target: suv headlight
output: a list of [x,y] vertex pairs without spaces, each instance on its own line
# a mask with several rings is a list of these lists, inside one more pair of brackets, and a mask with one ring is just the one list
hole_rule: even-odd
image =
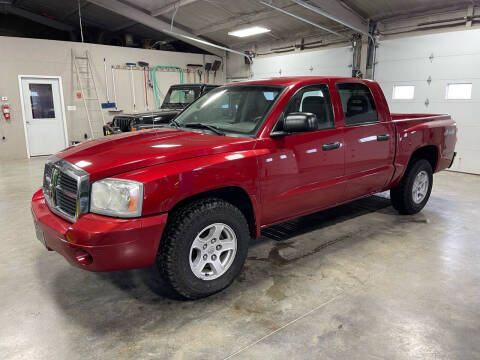
[[106,178],[93,183],[91,190],[91,201],[90,212],[115,217],[136,217],[140,216],[142,212],[143,192],[143,184],[135,181],[111,178]]

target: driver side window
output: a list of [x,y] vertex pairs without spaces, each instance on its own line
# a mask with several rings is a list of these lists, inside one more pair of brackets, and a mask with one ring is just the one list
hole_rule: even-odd
[[319,130],[334,128],[334,121],[333,110],[329,93],[328,88],[325,84],[315,85],[307,86],[301,89],[291,98],[284,111],[282,116],[286,116],[291,113],[297,112],[312,113],[316,115],[319,125]]

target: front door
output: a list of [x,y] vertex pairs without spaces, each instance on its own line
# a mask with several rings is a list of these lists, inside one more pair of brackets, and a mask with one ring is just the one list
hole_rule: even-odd
[[[344,173],[344,151],[342,130],[335,127],[333,111],[328,88],[326,84],[319,84],[302,88],[294,95],[287,105],[281,117],[294,112],[306,112],[315,114],[319,122],[319,130],[310,132],[295,133],[269,139],[270,147],[270,152],[260,157],[262,207],[262,224],[270,224],[335,205],[338,200],[342,197],[344,189],[343,177]],[[278,125],[282,124],[281,118],[275,130],[279,130]]]
[[65,130],[64,113],[62,108],[59,79],[57,78],[47,78],[21,77],[21,92],[23,97],[24,115],[24,119],[29,152],[30,156],[50,155],[64,149],[67,145],[66,134]]

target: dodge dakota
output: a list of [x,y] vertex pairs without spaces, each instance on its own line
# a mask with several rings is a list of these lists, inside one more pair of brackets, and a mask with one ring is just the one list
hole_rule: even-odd
[[197,100],[169,124],[161,128],[94,139],[66,149],[48,158],[45,165],[43,185],[33,196],[31,205],[37,237],[47,248],[63,255],[72,265],[91,271],[114,271],[157,265],[161,277],[181,296],[192,299],[208,296],[229,286],[240,272],[246,258],[250,239],[260,237],[261,228],[390,189],[392,206],[402,214],[418,213],[428,201],[432,187],[432,174],[451,166],[455,155],[457,124],[447,115],[411,114],[391,114],[381,88],[376,82],[353,78],[331,77],[292,77],[237,83],[217,88]]

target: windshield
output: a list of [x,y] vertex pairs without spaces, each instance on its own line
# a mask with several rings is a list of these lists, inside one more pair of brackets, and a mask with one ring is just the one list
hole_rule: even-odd
[[199,89],[170,89],[164,99],[163,105],[187,105],[193,102],[198,96]]
[[219,88],[211,91],[203,96],[174,119],[176,125],[181,126],[193,127],[188,124],[196,124],[207,125],[222,130],[220,131],[253,135],[263,122],[266,115],[283,89],[282,87],[274,86],[242,85]]

